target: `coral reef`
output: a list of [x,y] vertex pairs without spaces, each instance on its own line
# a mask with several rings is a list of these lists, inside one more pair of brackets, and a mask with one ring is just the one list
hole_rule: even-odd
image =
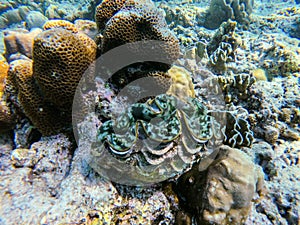
[[25,20],[28,13],[32,10],[34,10],[34,8],[30,6],[21,6],[17,8],[9,10],[5,12],[1,13],[0,20],[0,29],[6,28],[7,27],[12,24],[16,23],[20,23],[20,22]]
[[26,114],[37,128],[46,135],[58,132],[67,124],[71,122],[71,110],[73,101],[73,97],[78,83],[84,73],[96,57],[96,45],[89,37],[82,33],[78,32],[74,25],[68,22],[58,21],[50,22],[45,24],[46,30],[35,37],[33,51],[33,61],[23,60],[15,61],[11,63],[10,70],[11,83],[17,90],[19,100]]
[[191,213],[195,218],[197,224],[242,224],[247,218],[251,209],[251,201],[257,198],[257,196],[263,189],[263,174],[259,167],[254,164],[246,154],[236,149],[231,148],[227,146],[221,146],[217,155],[213,162],[206,171],[198,171],[199,164],[197,164],[189,171],[181,176],[177,181],[176,188],[181,200],[185,206],[187,211]]
[[246,25],[250,23],[250,18],[249,17],[253,10],[254,2],[254,0],[233,0],[229,1],[223,0],[212,0],[206,14],[204,21],[204,26],[209,29],[214,29],[218,28],[221,24],[223,22],[229,20],[227,19],[232,19],[238,22],[238,23]]
[[283,45],[279,42],[273,39],[268,47],[268,48],[265,49],[264,53],[261,57],[261,64],[260,62],[261,67],[265,69],[267,72],[270,79],[277,76],[284,76],[282,77],[289,76],[296,72],[300,73],[300,56],[296,54],[292,51],[288,49]]
[[[253,9],[253,1],[241,0],[220,1],[196,0],[155,1],[157,7],[165,10],[165,14],[148,0],[138,1],[132,0],[102,1],[97,10],[96,22],[79,20],[73,21],[78,18],[94,18],[95,6],[101,1],[53,0],[49,1],[3,0],[0,4],[0,25],[6,29],[0,32],[0,50],[10,63],[9,77],[5,80],[3,75],[7,70],[7,64],[3,63],[5,70],[0,75],[0,129],[13,130],[2,132],[0,136],[1,161],[0,222],[9,225],[18,222],[26,224],[239,224],[293,225],[299,223],[299,148],[300,144],[299,47],[299,1],[292,0],[256,1]],[[84,92],[83,105],[88,105],[90,101],[98,103],[92,114],[79,124],[83,136],[77,150],[64,135],[42,137],[35,127],[37,123],[44,134],[59,132],[70,125],[70,103],[72,87],[65,88],[70,82],[76,86],[72,79],[58,85],[66,99],[54,97],[56,82],[65,75],[65,70],[75,71],[77,57],[73,63],[66,60],[69,66],[56,62],[61,60],[52,50],[57,37],[54,33],[75,36],[76,45],[86,45],[89,39],[81,33],[97,40],[98,55],[122,44],[128,44],[132,41],[141,41],[143,48],[137,50],[136,45],[128,45],[127,56],[149,55],[148,45],[143,45],[151,38],[175,40],[173,44],[166,42],[156,59],[168,58],[167,64],[148,62],[138,63],[119,70],[112,79],[100,84],[95,81],[96,92]],[[177,176],[151,187],[130,187],[105,180],[89,165],[91,154],[89,144],[101,136],[97,131],[102,124],[108,134],[104,139],[106,152],[117,162],[133,162],[134,166],[149,177],[161,177],[160,171],[156,174],[151,174],[152,164],[162,161],[168,166],[174,165],[173,158],[167,158],[173,152],[181,154],[177,157],[185,160],[186,146],[197,143],[202,152],[187,160],[186,169],[180,163],[175,165],[180,171]],[[192,123],[203,116],[202,111],[197,115],[191,114],[192,106],[203,106],[210,121],[202,121],[215,135],[224,134],[224,146],[210,155],[213,139],[206,140],[183,140],[182,136],[191,137],[197,130]],[[47,20],[43,15],[49,18],[66,19],[70,21],[49,21],[44,27],[37,44],[41,51],[34,53],[32,37],[27,29],[39,27]],[[163,100],[144,93],[144,88],[156,89],[169,94],[168,99],[177,98],[175,111],[173,103],[165,104]],[[118,126],[109,126],[110,121],[116,121],[117,116],[131,126],[132,132],[124,133],[125,123]],[[24,115],[22,110],[40,119],[32,125]],[[174,139],[169,132],[163,133],[160,127],[171,130],[182,135]],[[179,51],[179,44],[184,57],[175,62],[178,66],[171,66]],[[45,51],[45,57],[56,64],[38,62],[38,57],[42,58]],[[266,189],[262,191],[260,166],[263,170]],[[10,43],[4,53],[3,32]],[[134,137],[133,151],[126,149]],[[144,152],[140,151],[141,142],[147,144]],[[141,77],[145,85],[133,83]],[[62,58],[74,59],[72,52]],[[125,174],[126,167],[119,166],[121,173]],[[68,42],[57,48],[71,47]],[[177,120],[183,131],[178,132]],[[4,96],[1,91],[6,82]],[[266,193],[258,200],[261,191]],[[170,30],[163,19],[165,15]],[[113,38],[117,38],[120,43],[114,43]],[[162,105],[169,108],[160,111]],[[35,72],[36,66],[41,73]],[[243,151],[252,158],[246,157]]]
[[252,209],[252,213],[246,222],[247,225],[260,223],[265,220],[265,224],[272,224],[276,223],[287,224],[297,224],[299,217],[299,185],[295,185],[294,182],[298,183],[299,179],[297,175],[299,172],[299,146],[299,141],[287,142],[282,142],[273,149],[271,145],[262,141],[253,145],[252,149],[247,148],[243,148],[243,151],[250,155],[257,164],[261,165],[264,171],[266,179],[265,182],[266,189],[265,196],[261,201],[256,203]]
[[30,30],[33,28],[42,28],[46,21],[48,21],[48,18],[44,16],[41,12],[37,11],[30,11],[26,17],[25,20],[26,24],[26,28]]
[[44,138],[39,141],[34,143],[29,149],[16,149],[12,151],[12,142],[8,138],[0,139],[0,145],[2,150],[1,159],[1,182],[5,188],[0,188],[0,201],[3,207],[0,208],[1,220],[8,225],[13,224],[17,221],[22,221],[23,223],[40,224],[50,223],[52,224],[83,223],[83,221],[90,222],[94,224],[115,223],[127,224],[134,223],[149,224],[156,221],[168,224],[174,223],[174,217],[172,213],[171,205],[166,196],[162,191],[156,188],[141,189],[135,188],[128,190],[129,196],[121,190],[117,190],[110,182],[104,180],[94,172],[91,169],[86,163],[82,162],[82,156],[86,154],[84,151],[76,151],[71,164],[72,146],[70,141],[65,135],[59,135]]

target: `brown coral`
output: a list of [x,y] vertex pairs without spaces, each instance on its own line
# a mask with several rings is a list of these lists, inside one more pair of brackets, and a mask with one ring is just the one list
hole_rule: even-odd
[[13,87],[17,89],[18,96],[18,100],[22,107],[26,115],[30,118],[32,122],[39,130],[45,134],[48,134],[54,131],[62,128],[64,123],[61,118],[60,111],[50,104],[45,103],[42,95],[40,95],[38,87],[36,86],[32,71],[32,60],[14,60],[10,65],[9,73],[8,75]]
[[127,0],[117,0],[113,1],[109,0],[103,0],[101,4],[97,6],[96,11],[95,19],[97,24],[98,29],[100,30],[104,28],[107,21],[117,12],[121,9],[126,1]]
[[34,76],[41,90],[44,94],[46,99],[49,100],[57,106],[64,110],[70,109],[72,104],[74,92],[75,92],[77,85],[82,75],[93,61],[96,55],[96,45],[86,36],[82,34],[76,34],[62,28],[52,28],[54,29],[47,30],[43,32],[35,38],[33,58],[34,64],[33,63]]
[[[178,58],[179,54],[179,42],[173,33],[167,29],[167,25],[163,15],[155,6],[153,2],[145,0],[141,1],[130,0],[125,2],[121,1],[118,1],[113,4],[114,1],[105,1],[97,7],[96,16],[97,25],[100,29],[103,28],[103,36],[101,46],[101,51],[106,52],[114,48],[123,44],[141,41],[154,40],[163,42],[156,47],[160,54],[162,54],[172,62]],[[107,22],[104,27],[103,24],[106,20]],[[111,14],[112,16],[108,19]],[[99,15],[106,15],[102,16]]]
[[70,22],[65,20],[49,20],[51,21],[47,21],[44,25],[43,27],[45,31],[46,30],[47,30],[55,28],[64,28],[66,30],[70,31],[77,34],[78,30],[73,23]]
[[236,149],[225,146],[221,146],[213,162],[208,167],[206,171],[198,171],[201,166],[201,161],[194,166],[191,170],[181,176],[177,182],[177,188],[183,204],[189,212],[193,214],[196,220],[196,224],[213,224],[217,225],[232,224],[244,224],[251,210],[252,201],[257,198],[257,194],[262,194],[263,190],[263,173],[260,167],[256,166],[245,153]]
[[[71,122],[71,111],[74,95],[77,85],[83,74],[91,64],[95,58],[96,54],[96,44],[87,36],[79,32],[66,22],[60,21],[46,24],[47,29],[41,33],[34,39],[33,56],[33,60],[18,60],[11,63],[9,73],[11,84],[16,90],[18,99],[25,113],[36,127],[45,135],[53,134],[59,132]],[[59,28],[60,25],[67,27],[67,29]]]

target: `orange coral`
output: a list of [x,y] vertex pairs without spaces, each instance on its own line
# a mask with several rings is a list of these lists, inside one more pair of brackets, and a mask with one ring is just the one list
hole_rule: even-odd
[[5,61],[0,61],[0,99],[2,99],[5,84],[4,81],[5,83],[5,78],[6,78],[9,66]]
[[73,23],[70,22],[65,20],[50,20],[46,22],[43,27],[45,31],[46,30],[47,30],[55,28],[64,28],[66,30],[70,31],[74,33],[78,33],[78,30]]
[[10,110],[6,105],[6,102],[2,99],[5,85],[5,80],[7,76],[9,66],[8,65],[5,61],[0,61],[0,132],[6,131],[12,127],[13,120],[12,117]]

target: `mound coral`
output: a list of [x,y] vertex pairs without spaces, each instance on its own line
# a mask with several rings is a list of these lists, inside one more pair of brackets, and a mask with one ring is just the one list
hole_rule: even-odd
[[[151,77],[157,80],[158,88],[161,88],[163,94],[169,88],[170,82],[170,76],[166,73],[170,66],[179,56],[180,49],[178,40],[175,36],[168,28],[162,12],[156,8],[153,2],[149,0],[138,1],[134,0],[120,0],[116,1],[106,0],[97,6],[95,18],[99,32],[97,43],[100,53],[105,53],[114,48],[126,44],[128,55],[133,55],[140,59],[146,56],[151,56],[153,62],[149,63],[142,62],[131,65],[114,74],[108,83],[115,85],[116,89],[121,89],[132,81],[145,77]],[[146,41],[152,41],[151,43]]]
[[82,33],[78,32],[74,25],[67,22],[57,21],[50,23],[45,24],[46,30],[41,33],[34,39],[33,56],[33,60],[18,60],[11,63],[9,72],[11,84],[17,91],[18,99],[26,114],[37,128],[45,135],[47,135],[59,132],[67,124],[71,122],[71,111],[74,94],[78,83],[84,73],[96,57],[96,45],[89,37]]
[[97,25],[103,36],[101,40],[101,51],[105,52],[120,45],[144,40],[157,40],[165,43],[165,45],[155,47],[164,47],[159,49],[161,54],[163,53],[170,58],[170,63],[179,57],[179,43],[175,36],[168,28],[165,19],[161,12],[155,7],[154,3],[148,0],[140,1],[131,0],[127,1],[121,0],[119,1],[104,1],[96,8],[96,19]]
[[245,25],[249,24],[249,17],[252,12],[254,4],[254,0],[229,0],[231,1],[223,0],[212,0],[209,7],[208,12],[207,10],[205,19],[204,23],[204,26],[209,29],[215,29],[219,27],[221,23],[228,20],[229,19],[233,19],[239,23],[241,24],[245,24]]

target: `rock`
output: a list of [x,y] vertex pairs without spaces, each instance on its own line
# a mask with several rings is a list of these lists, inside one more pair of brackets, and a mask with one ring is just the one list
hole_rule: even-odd
[[4,32],[4,40],[6,51],[5,56],[8,60],[8,61],[12,60],[9,58],[15,54],[20,53],[20,57],[23,55],[29,58],[32,58],[32,54],[33,44],[34,39],[38,34],[42,32],[42,30],[38,28],[34,29],[29,32],[27,30],[23,29],[19,29],[14,31],[12,30],[8,30]]
[[26,26],[30,31],[33,28],[43,28],[44,23],[48,20],[43,14],[37,11],[32,11],[26,16],[25,23],[26,21]]
[[251,209],[251,203],[263,189],[263,177],[262,172],[259,167],[255,166],[246,154],[236,149],[231,148],[227,146],[221,146],[220,151],[216,157],[214,162],[210,165],[206,171],[199,172],[197,165],[190,171],[183,175],[178,181],[177,186],[181,199],[188,211],[196,217],[197,224],[242,224],[247,218]]

